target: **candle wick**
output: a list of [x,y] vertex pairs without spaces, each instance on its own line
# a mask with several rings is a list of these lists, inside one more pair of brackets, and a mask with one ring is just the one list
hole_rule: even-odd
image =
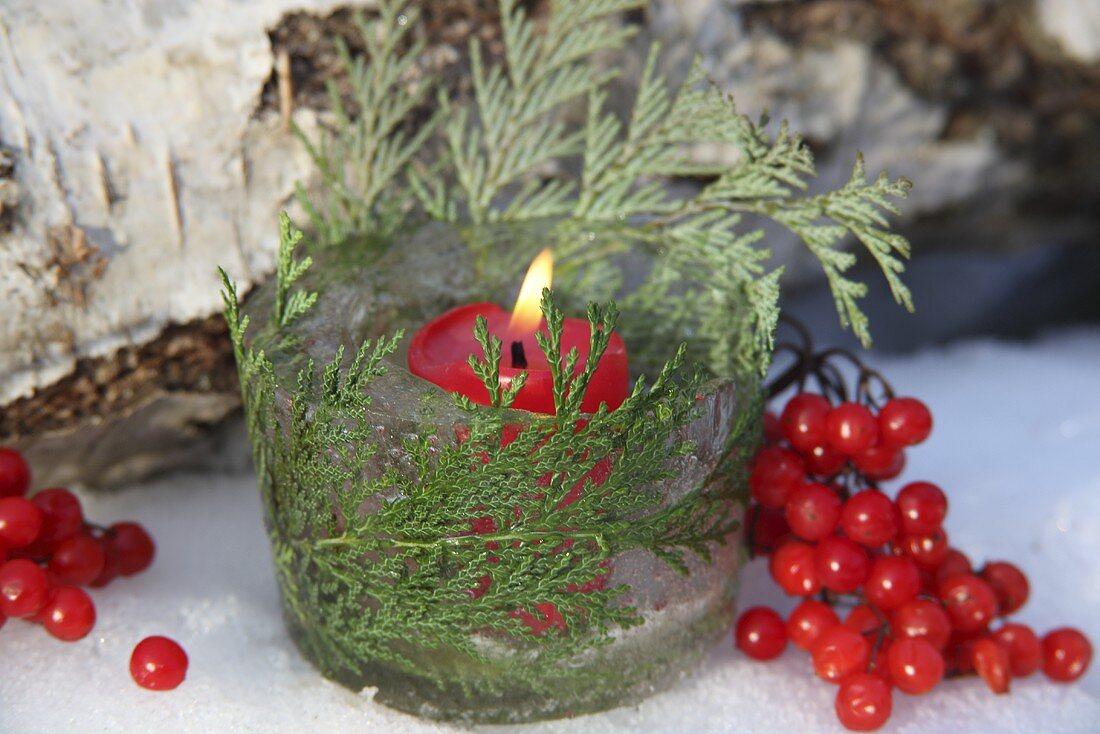
[[528,364],[523,343],[517,340],[511,342],[511,363],[513,368],[520,369],[528,368]]

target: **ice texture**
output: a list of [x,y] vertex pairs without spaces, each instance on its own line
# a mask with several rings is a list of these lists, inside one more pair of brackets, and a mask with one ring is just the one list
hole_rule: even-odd
[[[109,733],[298,734],[303,732],[413,734],[462,731],[459,727],[419,720],[378,705],[325,680],[298,654],[283,626],[252,476],[176,475],[113,496],[84,495],[88,516],[105,522],[130,516],[148,525],[158,542],[158,558],[148,573],[93,592],[100,618],[91,636],[72,645],[56,642],[39,627],[11,619],[0,632],[0,732],[6,734]],[[973,559],[1010,559],[1030,573],[1033,597],[1016,618],[1041,630],[1069,623],[1100,639],[1100,329],[1058,333],[1030,345],[971,342],[900,358],[874,359],[902,393],[921,396],[932,406],[937,425],[929,443],[910,451],[906,477],[934,480],[948,491],[952,504],[946,530]],[[645,732],[809,734],[841,732],[831,708],[835,688],[814,678],[805,655],[792,649],[770,665],[748,661],[725,642],[715,647],[706,665],[671,689],[636,706],[570,720],[484,730],[519,734]],[[1100,729],[1100,669],[1095,666],[1077,686],[1054,685],[1040,675],[1014,683],[1011,696],[992,696],[978,680],[951,681],[920,699],[897,694],[887,734],[1090,734]],[[167,634],[183,643],[192,659],[187,681],[173,693],[140,690],[128,677],[128,657],[135,643],[148,634]],[[758,561],[742,577],[742,604],[782,603]]]
[[[736,572],[742,560],[738,529],[728,534],[725,544],[709,543],[710,562],[689,553],[683,560],[690,573],[682,575],[649,549],[629,548],[610,557],[609,585],[630,588],[612,603],[632,608],[646,623],[614,632],[609,645],[596,645],[598,630],[592,630],[588,647],[566,657],[522,637],[508,638],[496,633],[470,632],[480,656],[448,643],[432,647],[406,639],[409,664],[395,664],[381,655],[370,657],[348,648],[358,666],[349,666],[329,649],[312,645],[297,613],[287,612],[288,623],[318,667],[353,690],[376,685],[376,700],[399,709],[439,719],[484,722],[520,722],[604,709],[638,700],[666,687],[697,665],[707,649],[732,622]],[[640,265],[652,252],[634,247],[628,230],[579,231],[548,221],[470,228],[432,222],[380,247],[368,239],[352,239],[320,253],[300,286],[319,293],[317,304],[301,319],[278,330],[268,324],[276,284],[265,285],[246,306],[253,322],[255,345],[271,358],[279,382],[274,399],[276,422],[289,426],[301,398],[295,396],[296,374],[308,359],[325,366],[342,346],[353,350],[360,341],[405,329],[407,334],[456,304],[486,301],[507,304],[534,252],[552,238],[559,259],[555,290],[563,311],[583,312],[584,302],[607,296],[606,284],[623,280],[609,265],[595,279],[591,262],[577,266],[578,254],[625,251]],[[731,379],[709,381],[700,391],[679,397],[699,412],[677,429],[673,439],[692,445],[691,455],[668,457],[666,477],[641,488],[663,507],[689,501],[699,493],[727,494],[736,476],[727,467],[748,460],[758,432],[740,428],[759,414],[759,381],[748,375],[738,388]],[[373,452],[361,472],[373,482],[395,470],[418,482],[418,462],[407,446],[410,436],[451,443],[469,417],[457,409],[448,393],[407,372],[404,341],[390,360],[390,369],[364,388],[372,402],[364,411]],[[296,493],[327,499],[333,491],[269,456],[263,490],[272,494],[270,527],[279,529],[278,513]],[[296,564],[284,586],[290,608],[311,598],[301,592],[324,582],[308,564]],[[634,332],[630,343],[636,348],[657,342],[670,358],[675,345],[651,330]],[[370,624],[361,614],[373,603],[368,592],[348,601],[357,625]],[[732,521],[740,518],[743,501],[730,498],[716,510]],[[519,426],[531,421],[530,415],[514,410],[506,420]],[[399,500],[396,485],[377,492],[387,500]],[[517,655],[530,674],[515,675]],[[556,672],[561,667],[573,672],[563,683]],[[317,625],[337,625],[322,613]]]

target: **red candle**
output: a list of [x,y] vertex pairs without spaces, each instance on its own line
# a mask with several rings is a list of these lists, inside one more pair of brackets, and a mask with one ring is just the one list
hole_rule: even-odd
[[[489,333],[502,340],[501,386],[506,389],[518,374],[525,371],[529,374],[512,407],[547,414],[554,414],[553,385],[548,363],[534,336],[539,330],[546,334],[546,325],[538,307],[540,293],[551,283],[552,259],[549,250],[544,250],[535,260],[529,269],[512,315],[494,303],[478,303],[459,306],[432,320],[413,336],[408,355],[410,372],[447,390],[465,395],[477,404],[490,404],[488,390],[466,361],[470,355],[482,356],[482,350],[473,334],[476,318],[480,315],[486,318]],[[625,345],[617,333],[613,333],[585,394],[581,409],[593,413],[602,402],[614,411],[629,394],[629,375]],[[585,320],[567,317],[563,323],[561,350],[563,356],[576,346],[579,356],[576,372],[581,372],[589,354],[590,324]]]

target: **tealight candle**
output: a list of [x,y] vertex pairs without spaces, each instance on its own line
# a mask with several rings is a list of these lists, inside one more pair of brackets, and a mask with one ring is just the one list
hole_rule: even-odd
[[[554,414],[553,383],[549,365],[536,340],[536,332],[546,333],[546,325],[539,309],[540,294],[552,283],[553,260],[550,250],[543,250],[530,265],[511,315],[495,303],[476,303],[459,306],[444,313],[427,324],[413,335],[408,353],[408,364],[411,372],[449,391],[465,395],[476,403],[486,405],[491,402],[486,387],[467,362],[471,354],[480,355],[481,347],[474,336],[474,328],[478,315],[486,319],[489,333],[500,338],[503,343],[499,382],[505,390],[519,373],[527,371],[527,380],[514,401],[512,408],[547,414]],[[629,376],[626,348],[619,335],[614,332],[585,393],[582,410],[593,413],[602,402],[611,410],[619,407],[629,393]],[[589,355],[590,323],[585,319],[565,318],[560,350],[564,356],[573,348],[578,350],[577,372],[582,370]]]

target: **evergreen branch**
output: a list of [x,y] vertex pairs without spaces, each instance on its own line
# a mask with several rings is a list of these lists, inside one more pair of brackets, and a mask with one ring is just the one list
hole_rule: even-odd
[[293,254],[303,235],[293,224],[285,211],[280,213],[280,241],[277,256],[276,281],[276,294],[274,306],[274,322],[281,327],[285,327],[308,311],[316,301],[318,296],[317,292],[308,292],[300,289],[292,290],[293,285],[312,265],[312,258],[308,256],[300,260],[295,260]]

